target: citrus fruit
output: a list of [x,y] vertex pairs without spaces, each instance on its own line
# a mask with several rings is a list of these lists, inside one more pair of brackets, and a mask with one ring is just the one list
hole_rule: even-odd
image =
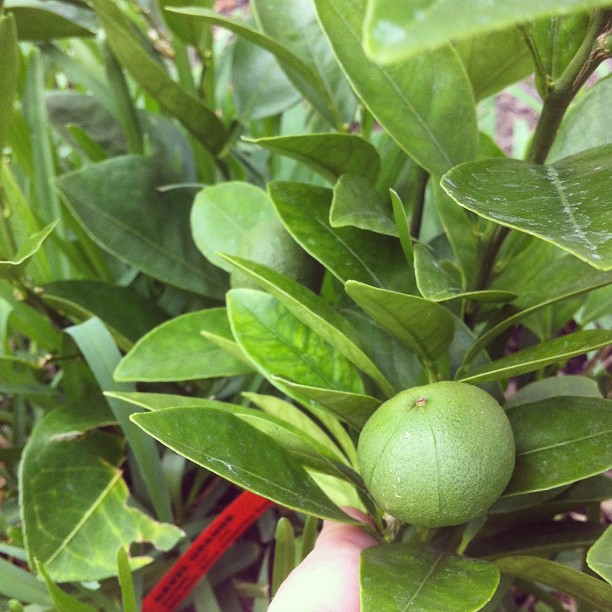
[[[277,219],[268,219],[258,223],[247,232],[240,246],[238,254],[241,257],[263,265],[290,278],[310,287],[316,282],[319,266],[294,240]],[[238,270],[230,272],[230,283],[233,288],[241,287],[259,289],[259,285],[253,281],[244,273]]]
[[512,475],[515,459],[515,447],[512,429],[504,411],[493,397],[481,389],[465,383],[444,381],[414,388],[402,392],[381,405],[365,424],[358,442],[358,461],[364,482],[373,498],[385,511],[402,521],[428,527],[457,525],[484,514],[502,493]]

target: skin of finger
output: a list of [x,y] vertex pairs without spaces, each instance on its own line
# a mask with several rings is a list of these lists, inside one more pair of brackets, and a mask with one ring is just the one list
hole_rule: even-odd
[[333,523],[325,521],[320,535],[313,550],[289,576],[280,588],[267,611],[270,612],[350,612],[359,612],[359,564],[360,554],[363,549],[376,545],[377,541],[356,526]]

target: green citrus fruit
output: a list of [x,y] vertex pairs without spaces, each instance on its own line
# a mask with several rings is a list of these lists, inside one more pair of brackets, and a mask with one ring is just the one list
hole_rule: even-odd
[[[318,275],[319,266],[295,241],[291,236],[276,219],[260,221],[247,232],[240,246],[238,256],[266,266],[311,288],[315,283]],[[230,273],[230,282],[233,289],[238,287],[260,289],[260,286],[244,273],[239,270],[235,270]]]
[[486,392],[474,386],[458,382],[439,382],[403,391],[380,406],[367,422],[359,437],[358,460],[364,482],[375,501],[387,512],[402,521],[428,527],[457,525],[484,514],[498,498],[508,483],[514,468],[515,450],[513,433],[506,414],[496,400]]

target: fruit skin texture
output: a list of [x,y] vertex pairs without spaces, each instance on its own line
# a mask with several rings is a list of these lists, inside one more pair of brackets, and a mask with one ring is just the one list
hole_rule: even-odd
[[357,454],[363,480],[374,500],[387,512],[401,521],[427,527],[437,527],[457,525],[484,514],[499,497],[510,480],[515,464],[514,436],[506,414],[494,398],[480,388],[465,383],[443,381],[403,391],[381,405],[366,423],[359,438]]

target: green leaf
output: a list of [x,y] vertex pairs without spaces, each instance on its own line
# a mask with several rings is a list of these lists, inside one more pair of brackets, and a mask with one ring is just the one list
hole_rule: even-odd
[[363,612],[379,612],[383,610],[452,610],[458,612],[469,612],[479,610],[492,598],[499,581],[499,570],[491,563],[437,551],[423,545],[407,544],[394,544],[371,547],[362,552],[360,568],[361,602]]
[[281,585],[289,575],[296,565],[296,551],[295,534],[291,522],[287,517],[281,517],[277,522],[275,534],[274,557],[272,572],[271,595],[274,596]]
[[45,284],[41,295],[44,301],[59,311],[83,319],[88,319],[95,316],[104,321],[117,335],[121,348],[128,350],[134,342],[150,330],[166,320],[167,315],[152,302],[145,299],[129,288],[117,286],[94,280],[67,280]]
[[454,299],[468,299],[481,302],[506,302],[514,300],[517,295],[508,291],[493,290],[471,291],[465,290],[455,277],[444,266],[444,262],[437,261],[430,247],[415,242],[413,246],[415,273],[417,286],[422,296],[427,299],[436,302],[446,301]]
[[288,378],[303,384],[358,393],[363,393],[363,384],[357,372],[347,359],[313,331],[292,315],[293,314],[272,296],[258,291],[243,289],[235,289],[227,294],[228,314],[235,338],[246,354],[267,377],[274,375]]
[[351,227],[333,228],[329,223],[329,212],[333,195],[331,190],[304,184],[275,181],[268,185],[268,190],[280,218],[287,230],[304,249],[325,266],[341,281],[356,280],[376,286],[399,290],[410,290],[412,283],[403,261],[403,256],[400,245],[396,239]]
[[51,596],[54,605],[59,612],[95,612],[96,608],[83,603],[73,596],[67,593],[54,583],[42,563],[37,563],[37,569],[42,576]]
[[238,485],[292,509],[324,518],[349,523],[355,522],[335,506],[319,488],[300,464],[272,438],[245,422],[235,415],[220,409],[210,408],[199,408],[171,408],[154,412],[134,414],[131,419],[151,435],[180,454]]
[[282,113],[299,102],[301,98],[300,94],[280,68],[274,56],[266,50],[239,37],[234,46],[232,56],[232,84],[235,103],[238,113],[237,120],[243,123],[276,115]]
[[365,423],[382,402],[368,395],[351,393],[302,385],[276,377],[285,386],[323,406],[338,416],[338,418],[352,426],[359,431],[365,424]]
[[0,16],[0,55],[3,59],[0,68],[0,80],[3,84],[0,94],[0,151],[4,146],[7,138],[14,101],[18,88],[19,66],[19,50],[17,36],[17,30],[14,15],[9,14]]
[[[142,433],[129,419],[130,412],[124,405],[108,398],[109,405],[129,444],[152,504],[158,517],[163,520],[172,521],[172,514],[169,495],[164,483],[158,478],[161,471],[161,461],[156,447],[153,441]],[[129,391],[134,388],[126,383],[117,383],[113,378],[113,373],[121,357],[119,351],[110,334],[99,319],[92,318],[84,323],[65,329],[66,333],[72,337],[86,361],[102,391]],[[116,555],[116,548],[111,555]]]
[[475,106],[471,87],[459,57],[451,47],[444,47],[391,66],[382,66],[367,57],[361,45],[361,30],[367,0],[315,0],[321,24],[348,79],[370,112],[392,137],[416,162],[430,173],[439,176],[457,164],[475,157],[477,146],[477,132]]
[[398,234],[389,200],[381,197],[377,192],[374,185],[368,178],[359,175],[343,174],[334,185],[333,198],[330,211],[330,226],[336,227],[352,226],[386,235],[397,236]]
[[504,496],[547,490],[604,472],[612,466],[609,448],[612,441],[612,402],[601,398],[572,396],[550,398],[510,409],[507,414],[513,429],[516,445],[516,466],[509,484],[504,492]]
[[57,225],[59,221],[54,221],[42,229],[31,236],[24,242],[20,246],[11,260],[0,260],[0,277],[10,279],[18,278],[22,271],[41,248],[43,244],[53,231]]
[[591,547],[587,553],[586,560],[589,567],[603,577],[607,582],[612,584],[612,526],[608,526],[605,532]]
[[358,332],[338,312],[320,297],[302,285],[262,265],[235,257],[223,256],[227,261],[246,274],[268,292],[279,300],[294,316],[324,340],[328,342],[354,365],[365,373],[389,396],[395,395],[395,391],[372,360],[362,350],[359,345]]
[[107,40],[114,54],[136,82],[155,99],[166,112],[180,120],[187,130],[207,149],[214,154],[219,153],[225,143],[226,137],[225,128],[214,112],[172,80],[160,64],[151,57],[132,33],[132,24],[125,14],[110,0],[93,0],[93,5],[106,33]]
[[441,180],[441,185],[459,205],[497,223],[537,236],[575,255],[597,269],[612,270],[612,242],[609,230],[609,219],[612,214],[612,184],[609,179],[612,168],[612,145],[606,145],[577,154],[547,166],[508,159],[495,159],[465,163],[449,171]]
[[552,162],[589,149],[612,143],[612,108],[608,102],[612,94],[612,75],[608,75],[587,89],[568,110],[564,117],[547,158]]
[[200,331],[208,331],[221,336],[229,340],[233,339],[225,308],[216,308],[183,314],[157,327],[140,339],[127,355],[122,358],[114,373],[115,381],[176,381],[231,376],[249,373],[253,371],[252,367],[243,360],[237,359],[203,337]]
[[238,254],[248,232],[262,221],[275,219],[275,211],[265,191],[246,182],[230,181],[207,187],[198,193],[193,204],[190,220],[193,238],[198,248],[211,263],[229,272],[233,267],[218,255],[219,251],[233,256]]
[[3,6],[14,15],[20,40],[44,41],[58,38],[91,36],[95,35],[96,25],[95,20],[91,11],[88,7],[68,2],[49,0],[7,0]]
[[486,0],[468,0],[459,4],[452,2],[441,2],[433,0],[405,0],[399,3],[392,0],[369,0],[364,29],[364,47],[371,58],[382,63],[396,62],[419,53],[428,52],[448,43],[465,39],[546,17],[606,6],[607,0],[516,0],[508,4],[491,3]]
[[297,88],[331,125],[340,125],[340,119],[334,115],[335,105],[332,95],[320,78],[311,68],[285,46],[276,40],[234,19],[226,17],[208,9],[197,7],[187,7],[170,9],[175,12],[199,18],[212,25],[226,28],[245,39],[261,47],[274,55],[281,66]]
[[504,404],[504,409],[508,410],[524,404],[528,404],[552,397],[565,396],[576,396],[601,398],[601,392],[596,381],[585,376],[575,375],[570,376],[557,376],[535,381],[526,385],[514,393]]
[[[118,467],[124,460],[122,439],[115,435],[91,429],[113,422],[105,403],[88,400],[86,412],[81,404],[52,411],[36,425],[23,453],[20,474],[22,493],[21,507],[25,541],[31,567],[36,559],[42,563],[52,579],[58,582],[69,581],[98,580],[117,574],[115,557],[118,546],[144,540],[152,541],[159,549],[168,550],[184,535],[179,529],[171,525],[156,522],[136,508],[127,506],[129,492]],[[146,557],[136,557],[135,567],[141,566],[150,560]],[[60,499],[63,512],[50,512],[49,508],[55,507]]]
[[251,4],[251,9],[260,28],[269,36],[283,44],[305,63],[330,93],[330,98],[327,103],[332,105],[330,110],[340,123],[350,125],[354,118],[356,107],[356,99],[334,56],[331,48],[321,29],[316,16],[313,0],[294,0],[284,3],[281,11],[276,0],[254,0]]
[[431,363],[446,351],[450,345],[454,332],[454,324],[452,316],[445,308],[422,298],[377,288],[354,281],[348,281],[345,287],[347,293],[355,302],[384,328],[419,356],[424,362]]
[[199,21],[167,9],[172,9],[173,7],[198,6],[206,8],[212,8],[214,4],[214,0],[160,0],[159,5],[164,12],[164,18],[169,27],[173,30],[185,44],[193,46],[197,49],[201,49],[209,39],[210,33],[210,26]]
[[286,156],[301,162],[333,184],[342,174],[352,174],[365,177],[375,181],[380,171],[381,163],[379,155],[373,145],[357,135],[338,133],[326,133],[324,134],[310,134],[270,137],[252,139],[246,138],[248,142],[259,145],[274,153]]
[[190,196],[176,189],[163,194],[158,188],[163,184],[163,171],[154,159],[137,156],[125,156],[102,162],[62,176],[57,183],[71,209],[95,242],[119,259],[152,276],[169,284],[210,297],[223,298],[227,285],[224,274],[205,260],[189,239],[188,217],[191,203]]
[[472,370],[465,374],[459,374],[458,379],[465,382],[478,383],[494,380],[503,380],[529,372],[532,372],[550,365],[563,364],[570,358],[579,355],[604,347],[612,342],[612,331],[604,330],[586,330],[559,337],[519,351]]
[[31,573],[14,564],[0,557],[0,594],[5,597],[25,601],[45,607],[51,606],[51,599],[45,586]]
[[562,564],[539,557],[521,556],[511,556],[496,560],[495,564],[502,573],[508,574],[551,587],[555,590],[577,598],[595,608],[604,610],[609,607],[609,603],[612,599],[612,587],[604,582]]

